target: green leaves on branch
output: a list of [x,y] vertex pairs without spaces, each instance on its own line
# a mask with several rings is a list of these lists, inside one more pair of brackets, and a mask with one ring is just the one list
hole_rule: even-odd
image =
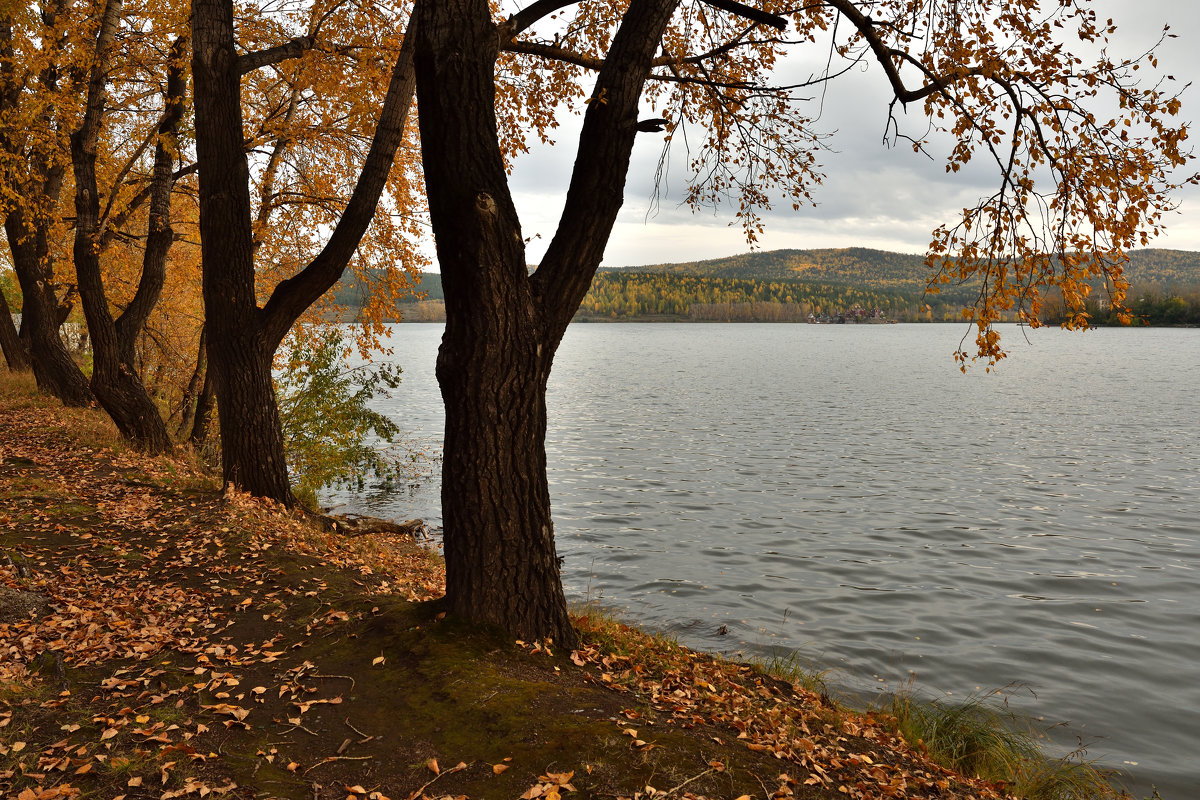
[[275,379],[289,470],[297,497],[307,505],[315,505],[315,491],[330,485],[364,488],[369,477],[388,482],[400,475],[401,460],[389,450],[400,431],[395,423],[367,406],[374,397],[400,385],[401,367],[389,364],[365,364],[351,368],[345,362],[341,332],[334,329],[306,333],[290,341],[282,366]]

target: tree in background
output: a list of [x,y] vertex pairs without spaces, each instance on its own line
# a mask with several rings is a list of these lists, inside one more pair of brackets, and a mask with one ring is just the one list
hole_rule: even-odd
[[[1123,300],[1123,251],[1156,232],[1177,181],[1170,172],[1187,161],[1185,126],[1171,124],[1180,100],[1159,87],[1139,87],[1134,70],[1154,61],[1151,53],[1136,61],[1112,60],[1103,49],[1090,64],[1066,51],[1064,42],[1103,47],[1115,29],[1078,0],[1063,0],[1045,11],[1037,0],[958,2],[895,0],[786,3],[767,0],[757,9],[729,0],[538,1],[501,20],[486,0],[415,0],[417,80],[424,175],[446,302],[447,325],[436,368],[447,410],[442,492],[448,604],[455,614],[500,625],[516,635],[573,642],[556,556],[545,467],[546,385],[556,349],[598,266],[619,209],[634,138],[666,127],[669,140],[688,138],[691,175],[688,198],[695,206],[731,201],[750,240],[761,229],[760,211],[781,195],[799,209],[820,181],[814,155],[820,143],[805,97],[857,64],[873,64],[893,90],[892,108],[918,106],[930,130],[948,132],[956,142],[946,166],[952,173],[979,156],[995,163],[998,189],[934,235],[929,261],[938,282],[978,282],[976,356],[991,361],[1004,356],[991,322],[1012,307],[1036,319],[1042,286],[1056,286],[1076,309],[1088,278],[1106,277],[1115,304]],[[536,272],[527,273],[523,236],[507,182],[506,156],[513,148],[513,92],[524,109],[540,108],[542,124],[562,105],[586,108],[561,221]],[[774,70],[792,48],[818,46],[832,58],[827,73],[792,86],[772,78]],[[908,137],[892,113],[888,129],[920,150],[930,146],[924,136]],[[639,112],[652,106],[666,111],[639,122]]]
[[[27,350],[14,323],[12,312],[13,307],[20,308],[20,303],[15,300],[20,297],[20,288],[13,273],[8,270],[0,270],[0,350],[3,354],[8,370],[16,372],[28,372],[31,367]],[[9,297],[14,298],[14,303],[9,303]]]

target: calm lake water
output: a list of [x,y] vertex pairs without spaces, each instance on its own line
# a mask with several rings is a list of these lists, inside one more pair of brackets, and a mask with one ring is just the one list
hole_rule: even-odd
[[[1128,771],[1130,788],[1147,793],[1152,782],[1171,800],[1200,795],[1200,330],[1101,330],[1082,334],[1002,328],[1012,356],[991,376],[980,368],[961,375],[951,357],[965,328],[955,325],[846,326],[702,324],[572,325],[559,352],[550,387],[549,469],[558,540],[569,595],[624,609],[632,622],[673,633],[686,643],[736,656],[794,652],[803,663],[830,669],[829,682],[867,692],[905,687],[956,697],[1011,686],[1010,706],[1060,727],[1051,736],[1065,749],[1086,745],[1089,756]],[[433,372],[441,325],[394,326],[394,357],[406,374],[395,396],[377,403],[420,443],[440,443],[443,412]],[[395,492],[331,496],[348,510],[395,518],[440,519],[437,478]]]

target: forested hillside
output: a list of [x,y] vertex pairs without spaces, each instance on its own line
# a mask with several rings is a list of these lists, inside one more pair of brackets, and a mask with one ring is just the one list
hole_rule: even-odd
[[[372,283],[376,280],[382,280],[384,271],[380,269],[367,270],[367,281],[360,280],[358,276],[348,273],[337,283],[331,291],[334,303],[347,308],[357,308],[362,306],[370,292]],[[441,274],[422,272],[418,283],[413,288],[415,299],[426,300],[443,300]]]
[[858,307],[871,311],[878,309],[888,318],[908,321],[941,319],[942,312],[955,314],[959,306],[940,298],[932,298],[934,307],[932,316],[923,309],[926,302],[920,291],[815,283],[791,279],[762,279],[655,272],[599,271],[576,316],[577,320],[625,319],[639,317],[674,317],[718,321],[804,321],[809,314],[828,315]]
[[[767,280],[794,279],[814,283],[922,291],[929,274],[923,256],[854,247],[834,249],[758,251],[710,260],[615,268],[620,272],[659,273]],[[1125,273],[1130,282],[1185,287],[1200,285],[1200,252],[1160,249],[1146,249],[1132,252]]]
[[1132,284],[1152,284],[1168,288],[1188,289],[1200,286],[1200,252],[1160,249],[1137,250],[1130,254],[1130,262],[1126,270],[1127,277]]

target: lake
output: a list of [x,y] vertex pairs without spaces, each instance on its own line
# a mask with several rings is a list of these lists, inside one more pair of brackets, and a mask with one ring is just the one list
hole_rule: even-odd
[[[1042,719],[1063,751],[1086,745],[1089,756],[1129,773],[1129,788],[1148,794],[1153,781],[1169,800],[1200,796],[1200,445],[1200,329],[1103,329],[1083,334],[1001,327],[1011,354],[992,375],[978,367],[963,376],[951,359],[965,325],[575,324],[563,340],[549,388],[548,461],[559,551],[569,597],[622,609],[631,622],[672,633],[689,645],[743,657],[795,653],[801,662],[829,670],[828,682],[863,693],[914,686],[928,695],[959,697],[1009,686],[1011,707]],[[433,371],[442,325],[394,325],[394,358],[406,371],[401,389],[376,403],[420,444],[438,445],[443,413]],[[387,517],[440,519],[437,477],[396,491],[329,495],[347,510]]]

